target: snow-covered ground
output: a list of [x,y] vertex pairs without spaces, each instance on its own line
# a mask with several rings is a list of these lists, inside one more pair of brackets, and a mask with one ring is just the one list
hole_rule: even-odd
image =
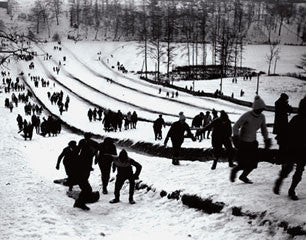
[[[34,134],[32,141],[25,141],[17,133],[17,125],[15,120],[18,113],[24,113],[22,104],[11,113],[0,104],[0,121],[6,125],[1,127],[0,151],[1,155],[1,192],[1,227],[1,239],[101,239],[196,239],[240,239],[245,238],[253,240],[258,239],[288,239],[289,235],[274,223],[286,220],[292,226],[300,225],[305,227],[305,201],[306,197],[305,178],[300,184],[298,190],[300,201],[289,201],[286,195],[289,179],[285,182],[281,196],[274,195],[271,190],[280,166],[263,163],[250,176],[255,183],[251,185],[246,185],[239,182],[229,183],[229,169],[226,163],[220,163],[215,171],[210,170],[210,162],[196,162],[182,161],[181,166],[176,167],[170,164],[170,160],[129,152],[129,156],[143,164],[143,170],[139,179],[157,190],[156,192],[144,190],[136,191],[135,195],[136,205],[130,205],[127,201],[128,189],[127,184],[123,187],[121,202],[115,205],[107,203],[113,198],[114,181],[110,183],[108,195],[101,195],[99,202],[89,205],[91,210],[86,212],[72,207],[74,201],[65,194],[67,189],[63,186],[54,184],[52,180],[65,177],[62,164],[59,172],[55,168],[57,157],[70,140],[80,141],[81,137],[70,133],[64,130],[58,137],[43,137]],[[182,194],[196,194],[204,198],[210,197],[215,201],[222,201],[226,204],[221,213],[209,215],[184,206],[180,201],[160,197],[159,193],[162,189],[168,192],[181,189]],[[236,217],[231,214],[233,206],[241,207],[245,211],[249,211],[258,213],[267,211],[262,219],[253,221],[246,217]],[[100,173],[98,168],[95,164],[90,180],[94,190],[100,190]],[[3,103],[8,94],[0,93],[0,102]],[[266,219],[270,220],[273,224],[259,224]],[[303,235],[294,239],[304,239]]]
[[[137,190],[135,194],[136,205],[132,206],[127,202],[128,188],[126,184],[123,190],[120,204],[112,205],[107,202],[113,198],[114,180],[110,183],[108,195],[102,195],[98,202],[90,205],[91,210],[87,212],[72,208],[73,200],[65,195],[67,188],[53,183],[54,179],[66,177],[62,165],[59,172],[55,168],[58,155],[71,139],[78,141],[82,138],[65,130],[57,137],[44,137],[34,134],[32,141],[24,141],[18,133],[16,118],[18,113],[24,115],[22,103],[11,113],[0,104],[1,137],[0,146],[1,161],[0,165],[1,183],[0,195],[2,200],[0,217],[2,222],[0,229],[2,239],[140,239],[218,239],[222,237],[226,239],[288,239],[289,235],[277,224],[286,219],[291,227],[299,225],[305,230],[306,191],[304,178],[297,189],[300,200],[295,202],[288,200],[286,193],[291,179],[286,179],[281,196],[274,195],[271,189],[281,166],[261,162],[258,168],[249,176],[255,184],[230,183],[229,178],[230,169],[226,163],[219,163],[215,171],[210,170],[211,162],[200,162],[182,161],[180,166],[172,166],[171,160],[141,154],[129,151],[130,156],[142,164],[143,168],[140,179],[157,191]],[[137,129],[113,133],[104,132],[101,122],[88,122],[87,110],[95,104],[114,110],[120,109],[124,112],[136,110],[140,116],[153,120],[159,115],[150,111],[161,109],[165,114],[165,119],[170,122],[175,121],[177,113],[183,110],[188,117],[192,117],[200,111],[205,111],[214,107],[218,110],[225,109],[230,113],[231,120],[235,121],[241,114],[249,109],[219,100],[206,98],[199,98],[183,93],[173,101],[158,94],[158,87],[141,81],[137,76],[131,73],[124,75],[110,67],[119,60],[132,71],[133,60],[128,61],[128,56],[139,63],[141,58],[133,58],[135,43],[75,43],[70,42],[64,43],[63,52],[53,51],[53,44],[41,45],[42,49],[53,55],[53,61],[44,61],[42,55],[35,59],[35,70],[28,70],[28,62],[13,63],[10,67],[13,80],[22,70],[25,74],[25,79],[37,96],[51,112],[59,116],[68,123],[83,130],[117,138],[156,143],[153,136],[152,123],[139,122]],[[288,92],[293,106],[297,106],[298,101],[305,92],[305,84],[297,79],[282,78],[281,82],[261,83],[260,93],[268,104],[272,105],[282,91]],[[184,206],[180,200],[161,198],[158,192],[162,190],[169,192],[181,189],[181,194],[196,194],[201,197],[223,202],[225,206],[221,213],[209,215]],[[57,106],[51,105],[46,93],[61,90],[70,97],[69,111],[60,116]],[[259,213],[266,212],[263,217],[252,220],[246,217],[236,217],[231,214],[233,206],[242,207],[243,211]],[[35,88],[29,77],[38,75],[50,81],[50,88]],[[95,165],[90,180],[94,190],[101,190],[99,168]],[[186,139],[183,147],[211,147],[210,139],[199,143]],[[62,67],[59,75],[55,74],[52,69],[63,56],[67,56],[67,62]],[[240,91],[239,87],[225,80],[224,84],[232,91]],[[251,80],[243,86],[246,95],[252,94]],[[11,96],[2,92],[0,94],[0,102],[4,103],[4,99]],[[268,123],[273,121],[273,113],[266,112]],[[98,61],[97,52],[102,51],[103,62]],[[50,76],[57,78],[63,85],[54,82]],[[111,85],[102,76],[110,78],[114,81]],[[88,85],[76,81],[71,75],[75,76]],[[43,53],[41,49],[35,47],[38,53]],[[130,101],[122,94],[129,94]],[[210,81],[213,90],[215,81]],[[163,87],[163,93],[170,90]],[[295,239],[305,239],[304,235]],[[167,133],[168,127],[162,131]]]

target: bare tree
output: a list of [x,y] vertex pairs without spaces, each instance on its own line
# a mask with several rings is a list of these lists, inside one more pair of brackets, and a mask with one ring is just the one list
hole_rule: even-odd
[[62,0],[48,0],[47,2],[54,14],[56,20],[56,24],[59,25],[59,17],[61,13],[61,7],[63,3]]
[[11,57],[15,58],[16,60],[21,59],[23,59],[25,55],[29,55],[31,52],[28,46],[29,45],[24,43],[29,41],[36,40],[22,34],[14,33],[10,33],[9,30],[5,29],[3,22],[0,19],[0,43],[1,41],[0,50],[0,66],[3,65],[8,62]]
[[151,0],[149,6],[149,14],[151,26],[150,29],[150,40],[151,46],[149,46],[148,50],[151,58],[155,60],[156,62],[156,68],[157,76],[156,78],[158,82],[160,79],[160,70],[161,60],[164,54],[163,47],[161,43],[162,31],[162,20],[161,9],[159,5],[157,0]]
[[266,58],[268,65],[268,75],[272,74],[271,73],[271,66],[274,59],[275,58],[279,55],[280,48],[279,47],[279,43],[281,42],[277,41],[273,41],[269,42],[269,50],[266,56]]
[[40,27],[41,21],[43,17],[44,8],[41,1],[40,0],[36,0],[34,4],[34,6],[31,10],[31,14],[30,15],[32,19],[33,22],[35,22],[36,28],[36,33],[39,34]]

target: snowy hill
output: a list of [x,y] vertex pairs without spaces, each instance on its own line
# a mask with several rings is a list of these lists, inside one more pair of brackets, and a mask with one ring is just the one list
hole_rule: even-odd
[[[121,202],[116,205],[112,205],[107,202],[113,198],[114,181],[109,183],[109,195],[101,195],[99,202],[89,205],[91,209],[88,213],[72,207],[74,201],[66,196],[66,187],[52,183],[54,179],[66,177],[62,165],[60,171],[56,171],[55,167],[58,155],[71,139],[78,141],[82,138],[65,130],[56,137],[44,137],[34,134],[32,141],[25,141],[17,133],[17,124],[15,120],[18,113],[23,114],[23,104],[19,104],[19,108],[14,108],[12,113],[1,105],[0,110],[0,121],[6,123],[6,127],[1,127],[0,153],[2,157],[1,166],[1,214],[2,223],[0,227],[3,239],[13,240],[30,239],[57,239],[61,240],[88,239],[131,239],[135,240],[146,239],[166,239],[193,240],[206,239],[215,240],[221,237],[226,239],[237,240],[244,238],[255,240],[265,239],[270,240],[284,240],[289,238],[291,232],[296,240],[305,239],[304,235],[299,236],[294,234],[302,234],[305,227],[305,178],[300,184],[299,190],[300,201],[295,202],[289,201],[286,195],[289,179],[285,182],[281,196],[274,195],[271,189],[280,167],[266,163],[261,163],[251,176],[255,183],[251,186],[240,183],[230,183],[228,179],[230,169],[226,163],[219,163],[215,171],[210,170],[210,162],[195,162],[183,161],[181,166],[175,167],[166,159],[129,152],[130,156],[141,163],[143,167],[140,179],[150,187],[135,192],[136,206],[127,204],[128,187],[124,185]],[[182,201],[160,196],[162,190],[170,193],[179,189],[181,195],[186,194],[196,194],[204,199],[209,198],[215,201],[224,202],[225,206],[220,213],[208,214],[185,206]],[[100,171],[96,164],[90,178],[90,182],[94,190],[101,190],[101,185]],[[0,102],[11,95],[0,92]],[[234,215],[233,207],[241,209],[240,215],[236,210]],[[16,72],[12,71],[12,77],[16,77]]]
[[[101,24],[100,29],[97,31],[96,27],[92,25],[81,24],[77,29],[70,26],[71,16],[71,1],[67,0],[63,1],[60,6],[61,12],[59,16],[59,25],[56,24],[53,13],[49,11],[48,15],[49,19],[47,22],[41,19],[39,25],[39,29],[37,34],[37,22],[32,10],[36,2],[28,0],[11,0],[12,9],[12,13],[8,16],[5,9],[0,9],[0,18],[8,29],[12,29],[15,31],[19,31],[28,34],[29,30],[35,34],[37,38],[45,40],[51,41],[55,33],[58,33],[62,39],[66,39],[68,35],[76,37],[79,39],[94,40],[139,40],[137,33],[132,36],[126,36],[122,33],[119,33],[119,37],[115,38],[116,34],[114,29],[111,29],[110,23],[114,24],[112,20]],[[278,34],[278,29],[279,23],[277,23],[275,28],[270,35],[272,40],[280,39],[282,44],[289,44],[298,45],[303,43],[302,38],[302,33],[297,33],[299,27],[302,32],[304,27],[302,19],[302,25],[298,27],[293,15],[290,24],[284,21],[280,37]],[[253,21],[248,27],[246,41],[250,44],[262,44],[268,42],[268,36],[267,29],[261,20],[259,25],[255,15]],[[110,4],[121,4],[122,10],[127,2],[128,1],[110,1]],[[176,39],[181,42],[184,41],[185,37],[180,35]],[[300,3],[295,5],[297,7],[305,7],[305,4]],[[132,1],[136,7],[140,4],[136,1]],[[94,2],[88,2],[93,9],[94,6]],[[47,1],[42,1],[43,6]],[[80,7],[84,4],[81,0]],[[256,13],[256,9],[254,9],[254,14]]]

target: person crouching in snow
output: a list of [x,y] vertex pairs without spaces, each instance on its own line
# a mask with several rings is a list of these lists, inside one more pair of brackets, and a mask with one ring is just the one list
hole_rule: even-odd
[[172,164],[175,165],[179,165],[179,156],[181,148],[182,143],[183,145],[184,140],[184,136],[185,130],[187,133],[187,137],[193,138],[191,139],[196,142],[196,139],[191,132],[189,125],[185,122],[186,119],[182,111],[179,114],[179,121],[173,122],[168,132],[164,142],[164,144],[165,148],[170,137],[171,138],[172,144],[172,152],[173,150],[172,157]]
[[[129,192],[129,203],[131,204],[135,204],[133,197],[134,194],[135,180],[138,179],[142,168],[142,166],[137,162],[131,158],[129,158],[127,153],[125,149],[124,149],[120,152],[118,157],[112,157],[114,158],[113,165],[113,172],[117,171],[115,186],[115,190],[114,192],[115,198],[109,202],[112,203],[118,203],[120,200],[120,191],[123,185],[126,180],[129,180],[130,185]],[[134,174],[133,171],[132,166],[136,167],[136,171]]]
[[258,144],[256,136],[257,130],[260,128],[263,136],[266,148],[270,148],[271,144],[271,139],[268,138],[268,133],[266,124],[265,117],[262,113],[266,106],[263,100],[258,96],[256,96],[252,106],[253,110],[247,112],[243,114],[233,126],[233,141],[234,145],[237,149],[237,154],[236,158],[238,165],[232,169],[230,177],[230,181],[234,182],[238,171],[243,170],[243,172],[240,176],[239,179],[245,183],[251,184],[253,182],[246,177],[257,167],[258,161]]

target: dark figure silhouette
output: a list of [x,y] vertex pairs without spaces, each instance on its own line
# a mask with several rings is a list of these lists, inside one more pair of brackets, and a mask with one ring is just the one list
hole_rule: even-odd
[[296,164],[295,174],[293,175],[291,185],[288,192],[288,196],[293,200],[298,200],[295,190],[297,186],[302,179],[302,177],[306,162],[305,157],[306,151],[305,153],[306,145],[306,96],[299,102],[298,114],[292,118],[289,123],[288,130],[288,136],[287,147],[288,151],[286,155],[287,161],[283,164],[278,178],[275,183],[273,190],[274,194],[279,194],[282,183],[285,178],[287,178],[290,173],[293,169]]
[[76,207],[80,208],[84,210],[89,210],[89,208],[85,205],[86,201],[86,199],[88,199],[92,193],[92,188],[88,180],[90,176],[90,172],[93,170],[92,167],[93,158],[95,155],[97,151],[98,147],[98,143],[95,141],[91,139],[91,133],[85,133],[84,135],[84,139],[80,139],[78,146],[79,150],[78,161],[77,167],[78,165],[76,181],[82,191],[80,193],[74,204],[74,207]]
[[117,155],[117,150],[112,138],[108,137],[104,139],[104,142],[99,144],[98,148],[98,152],[95,160],[95,164],[99,163],[98,164],[101,171],[101,177],[103,189],[103,194],[107,194],[108,193],[107,188],[110,177],[111,167],[113,161],[113,157],[112,157],[107,154],[113,155]]
[[212,145],[214,153],[215,159],[211,168],[212,170],[216,169],[217,163],[222,151],[222,145],[224,145],[227,153],[229,165],[229,167],[233,167],[233,164],[234,150],[232,146],[231,140],[232,130],[231,123],[229,119],[227,114],[222,110],[220,113],[220,117],[214,120],[204,128],[203,128],[202,132],[208,129],[213,129],[212,132]]
[[165,123],[164,119],[163,119],[161,114],[160,113],[159,118],[156,119],[153,124],[153,128],[155,136],[155,140],[161,140],[162,138],[162,129],[163,125],[165,128]]
[[60,163],[63,158],[63,164],[68,178],[66,183],[69,187],[69,191],[71,191],[76,182],[76,175],[75,177],[76,171],[76,164],[78,157],[78,153],[79,151],[75,141],[70,141],[68,144],[68,146],[64,148],[62,152],[59,156],[57,161],[56,168],[58,171],[60,168]]
[[[125,149],[123,149],[120,153],[118,157],[114,157],[113,166],[113,171],[114,173],[117,169],[117,173],[115,185],[115,192],[114,190],[115,198],[109,202],[112,203],[116,203],[120,201],[120,191],[123,185],[126,180],[129,180],[130,187],[129,190],[129,203],[131,204],[135,204],[135,202],[133,196],[134,194],[135,180],[138,179],[142,168],[142,166],[137,162],[131,158],[129,158],[127,153]],[[134,174],[133,171],[132,166],[136,167],[136,171]]]
[[288,136],[288,115],[291,111],[292,113],[292,108],[288,103],[288,95],[284,93],[282,93],[280,97],[275,103],[275,117],[274,122],[273,133],[276,134],[276,139],[279,146],[279,150],[280,156],[284,156],[285,147],[287,146]]
[[196,142],[196,139],[191,132],[191,131],[188,125],[185,121],[186,119],[183,113],[184,112],[180,112],[179,117],[179,121],[173,122],[168,132],[164,142],[164,146],[166,146],[169,139],[171,137],[173,154],[172,157],[172,164],[175,165],[179,165],[179,156],[181,148],[182,143],[183,145],[184,139],[184,133],[187,132],[187,137],[193,138],[191,139]]

